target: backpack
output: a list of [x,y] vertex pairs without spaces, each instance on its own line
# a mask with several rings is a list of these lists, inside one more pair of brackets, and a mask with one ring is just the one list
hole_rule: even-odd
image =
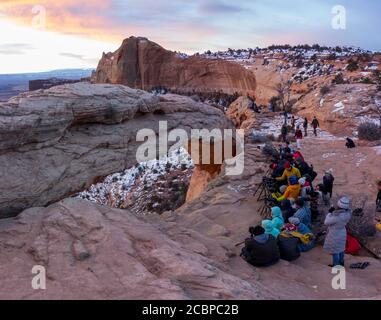
[[358,240],[354,237],[347,231],[347,236],[345,253],[347,254],[356,255],[359,251],[361,248],[361,246]]

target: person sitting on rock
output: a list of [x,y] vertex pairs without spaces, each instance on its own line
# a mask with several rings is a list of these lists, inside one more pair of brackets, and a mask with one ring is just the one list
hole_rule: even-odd
[[295,167],[291,165],[291,164],[288,160],[284,165],[285,170],[284,171],[281,177],[276,178],[277,181],[282,181],[289,180],[291,176],[296,176],[297,179],[301,178],[301,174],[298,168]]
[[272,220],[273,226],[280,231],[281,231],[282,228],[284,224],[284,221],[280,207],[276,206],[271,208]]
[[312,188],[310,182],[309,183],[305,177],[303,177],[298,180],[298,181],[301,187],[301,191],[300,196],[304,201],[308,201],[305,199],[307,199],[309,195],[312,191]]
[[300,151],[298,151],[298,150],[294,152],[293,155],[293,160],[295,160],[295,161],[299,159],[301,159],[301,161],[305,161],[303,156]]
[[262,226],[265,230],[265,233],[269,235],[271,235],[275,238],[277,238],[281,231],[276,228],[271,220],[263,220],[262,222]]
[[[310,250],[315,247],[316,243],[316,238],[310,229],[297,218],[292,216],[289,220],[290,223],[285,226],[285,229],[289,231],[293,236],[298,237],[299,241],[298,247],[301,252],[306,252]],[[296,232],[297,233],[292,233],[292,232]]]
[[245,246],[242,250],[241,256],[243,256],[246,261],[252,265],[258,267],[266,267],[274,264],[278,262],[280,258],[280,254],[279,249],[276,238],[270,234],[266,234],[264,228],[260,226],[253,227],[252,233],[253,237],[245,240]]
[[304,176],[309,173],[310,177],[313,170],[312,170],[311,166],[310,166],[304,161],[303,161],[300,157],[295,159],[296,167],[299,171],[301,176]]
[[351,219],[352,213],[350,206],[350,199],[347,197],[342,197],[337,204],[337,208],[331,208],[325,219],[324,223],[328,228],[327,236],[326,236],[323,249],[327,251],[332,255],[332,264],[329,266],[333,267],[339,265],[344,266],[344,260],[346,244],[347,236],[347,232],[346,227],[350,219]]
[[299,238],[298,238],[286,233],[287,232],[283,232],[279,235],[277,240],[281,259],[287,261],[293,261],[300,257],[299,240]]
[[[301,199],[297,199],[295,202],[295,206],[297,210],[293,216],[294,218],[298,218],[300,221],[302,223],[308,227],[311,227],[311,222],[312,224],[311,217],[311,210],[305,205],[305,201],[304,201]],[[291,219],[290,217],[289,221],[290,223],[290,219]]]
[[284,189],[284,191],[283,195],[279,197],[275,197],[275,199],[279,202],[280,202],[286,199],[290,200],[291,199],[296,199],[299,197],[301,189],[301,187],[296,176],[292,175],[289,180],[289,184],[287,187],[283,186],[280,189],[281,193]]
[[353,140],[348,137],[346,139],[346,146],[348,149],[355,148],[356,146]]

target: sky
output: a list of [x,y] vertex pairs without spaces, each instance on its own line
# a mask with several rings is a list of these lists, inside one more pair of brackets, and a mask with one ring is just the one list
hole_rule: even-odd
[[[222,50],[233,48],[263,47],[273,44],[295,44],[348,45],[381,52],[381,39],[379,35],[381,28],[381,1],[377,0],[239,0],[232,1],[224,0],[56,0],[0,0],[0,74],[9,73],[34,72],[68,68],[95,68],[103,52],[115,51],[124,39],[130,36],[144,36],[168,49],[189,53]],[[338,15],[345,16],[345,23],[340,19],[342,29],[332,27],[332,21],[338,22]],[[337,4],[346,11],[332,11]]]

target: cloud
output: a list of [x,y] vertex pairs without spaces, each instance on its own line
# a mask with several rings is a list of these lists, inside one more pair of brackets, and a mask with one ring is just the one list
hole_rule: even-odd
[[59,54],[60,56],[67,57],[79,60],[83,62],[92,64],[96,65],[97,64],[99,59],[95,58],[90,58],[80,54],[70,53],[69,53],[64,52]]
[[28,50],[34,49],[33,48],[31,45],[22,43],[8,43],[6,44],[1,44],[0,47],[0,54],[11,55],[19,55],[26,54]]
[[244,8],[240,6],[224,3],[226,2],[212,0],[214,1],[204,1],[200,4],[198,9],[201,14],[226,14],[239,13],[244,11]]

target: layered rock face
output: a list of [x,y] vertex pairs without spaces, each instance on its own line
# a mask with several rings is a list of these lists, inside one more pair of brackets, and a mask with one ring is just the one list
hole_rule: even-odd
[[255,112],[250,108],[251,102],[250,98],[244,97],[240,97],[230,105],[226,113],[227,117],[231,119],[237,128],[244,129],[246,135],[250,134],[257,123],[256,116]]
[[137,131],[144,128],[151,129],[157,134],[159,130],[159,121],[167,121],[168,130],[179,128],[185,129],[189,135],[190,128],[208,129],[233,127],[231,123],[227,120],[222,111],[204,104],[196,102],[189,98],[175,95],[155,96],[146,92],[119,85],[77,83],[55,87],[48,90],[22,94],[0,105],[0,174],[2,181],[0,188],[0,216],[17,213],[25,208],[49,204],[86,188],[99,179],[132,166],[136,163],[136,150],[143,143],[135,140]]
[[323,96],[321,93],[316,93],[317,90],[312,91],[299,99],[294,107],[300,116],[311,119],[315,115],[319,120],[323,128],[337,135],[346,135],[351,136],[356,133],[358,125],[363,122],[372,122],[379,123],[379,116],[381,113],[381,92],[378,92],[375,85],[363,84],[343,84],[341,85],[332,85],[329,92]]
[[[257,285],[248,283],[226,271],[223,265],[207,257],[206,247],[195,235],[178,226],[170,232],[162,229],[159,222],[156,226],[126,211],[99,206],[83,200],[67,199],[45,208],[32,208],[25,211],[15,219],[3,220],[0,226],[0,239],[2,246],[0,257],[0,279],[2,286],[0,299],[232,299],[249,299],[266,297],[266,293]],[[43,265],[46,270],[46,290],[33,290],[31,284],[33,276],[31,270],[36,265]],[[188,243],[180,241],[186,237],[193,238]],[[203,238],[199,233],[198,238]]]
[[97,83],[109,83],[124,84],[130,87],[145,90],[149,90],[155,87],[162,86],[178,92],[210,92],[221,91],[228,94],[233,94],[236,92],[243,94],[255,95],[256,83],[254,74],[248,71],[243,67],[237,64],[226,61],[214,59],[208,59],[197,56],[185,57],[179,55],[173,52],[166,50],[157,44],[144,38],[131,37],[123,41],[119,49],[113,53],[104,54],[93,77],[93,81]]

